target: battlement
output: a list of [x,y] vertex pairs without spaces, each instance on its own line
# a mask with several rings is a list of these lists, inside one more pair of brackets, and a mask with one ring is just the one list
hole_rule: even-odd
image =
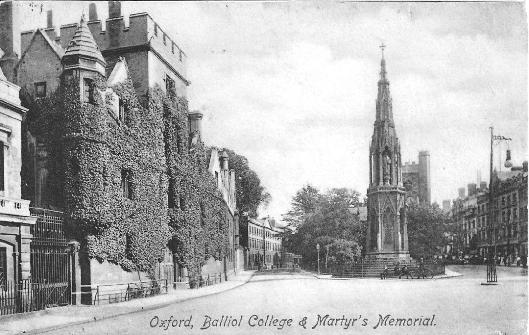
[[414,161],[410,162],[405,162],[405,163],[402,167],[402,173],[405,174],[414,173],[418,173],[419,169],[419,164],[418,164]]
[[[126,50],[134,51],[136,49],[146,50],[148,48],[171,66],[184,81],[187,81],[186,76],[186,63],[187,57],[184,51],[160,27],[152,18],[148,13],[137,13],[129,15],[127,26],[123,16],[115,17],[106,19],[104,23],[100,20],[96,20],[88,21],[87,24],[92,34],[102,53],[106,57],[111,53]],[[50,38],[58,44],[64,49],[66,49],[78,26],[78,23],[61,25],[59,29],[53,27],[43,28]],[[26,49],[35,30],[21,32],[21,47],[22,51]]]

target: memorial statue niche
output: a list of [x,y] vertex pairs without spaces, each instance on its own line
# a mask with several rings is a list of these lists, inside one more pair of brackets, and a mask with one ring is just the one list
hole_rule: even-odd
[[391,177],[391,173],[392,161],[389,153],[387,151],[384,153],[383,164],[384,162],[383,169],[383,175],[384,185],[388,185],[392,183]]

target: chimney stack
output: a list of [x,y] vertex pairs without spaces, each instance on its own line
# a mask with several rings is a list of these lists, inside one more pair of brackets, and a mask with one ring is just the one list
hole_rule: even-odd
[[109,19],[116,18],[118,18],[122,16],[121,11],[121,2],[119,1],[109,1],[108,3]]
[[194,112],[189,113],[188,118],[189,122],[190,132],[192,134],[196,132],[198,135],[200,139],[201,137],[201,121],[203,117],[203,114],[197,111],[192,111]]
[[221,170],[228,170],[228,162],[229,158],[227,153],[224,149],[220,154],[220,164]]
[[98,19],[97,8],[95,3],[90,3],[89,6],[89,21],[97,21]]
[[0,49],[4,52],[3,56],[0,56],[0,66],[6,78],[11,82],[15,82],[14,73],[14,68],[18,60],[20,53],[20,21],[19,8],[18,4],[13,1],[7,1],[3,2],[0,2]]
[[53,14],[52,10],[48,10],[47,13],[47,28],[53,28]]

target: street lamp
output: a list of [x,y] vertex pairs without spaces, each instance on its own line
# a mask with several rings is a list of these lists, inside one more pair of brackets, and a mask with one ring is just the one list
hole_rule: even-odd
[[320,274],[320,253],[319,255],[320,249],[320,245],[318,242],[316,246],[317,252],[317,258],[318,256],[317,260],[318,262],[317,264],[318,274]]
[[[490,132],[491,136],[490,143],[490,163],[489,186],[489,223],[492,229],[493,235],[492,233],[493,245],[494,249],[493,257],[490,257],[490,251],[489,254],[490,261],[487,265],[487,284],[491,285],[495,285],[497,283],[496,262],[496,254],[497,250],[496,241],[496,231],[494,223],[494,209],[493,202],[494,198],[493,181],[493,146],[494,142],[506,141],[510,141],[512,139],[499,135],[494,135],[493,131],[493,127],[490,127]],[[505,165],[507,167],[512,166],[510,154],[510,149],[507,154]]]

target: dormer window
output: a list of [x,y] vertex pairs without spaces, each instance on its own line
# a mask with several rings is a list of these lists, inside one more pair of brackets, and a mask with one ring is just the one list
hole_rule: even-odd
[[38,82],[34,84],[35,86],[35,96],[38,98],[42,98],[46,97],[46,82]]
[[87,103],[92,103],[92,105],[95,101],[94,96],[94,84],[93,79],[88,78],[84,78],[83,85],[83,101]]

